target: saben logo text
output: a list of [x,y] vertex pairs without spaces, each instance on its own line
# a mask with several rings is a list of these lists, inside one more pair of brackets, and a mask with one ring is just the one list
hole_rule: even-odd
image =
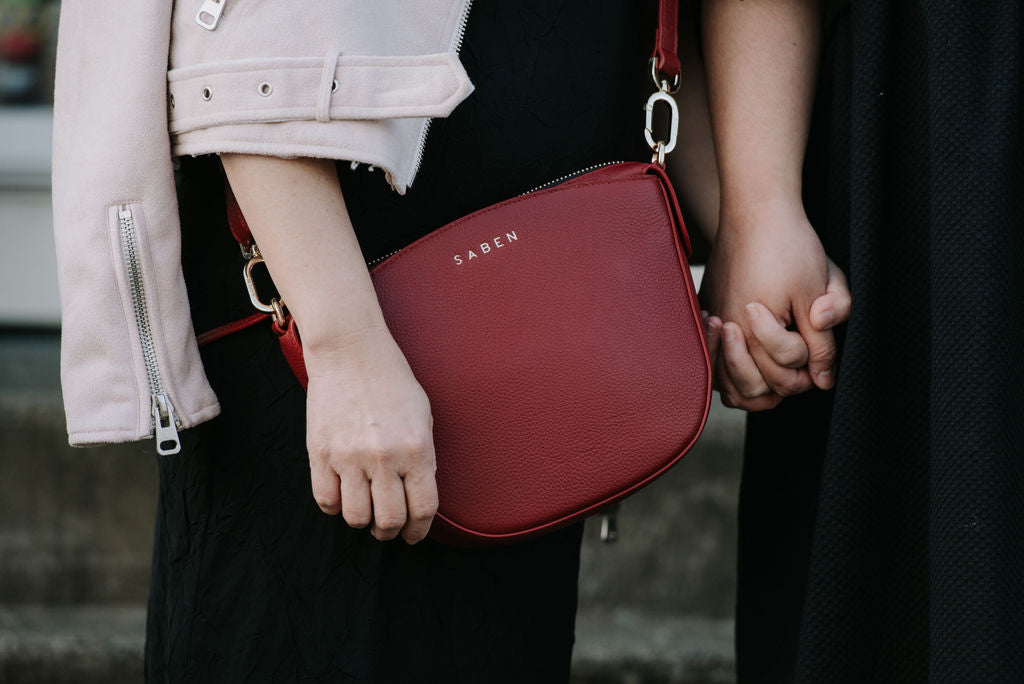
[[496,236],[487,242],[480,243],[478,249],[469,249],[465,255],[459,254],[454,254],[453,259],[456,265],[461,265],[474,259],[479,258],[496,250],[510,245],[519,239],[515,231],[505,232],[504,237],[500,236]]

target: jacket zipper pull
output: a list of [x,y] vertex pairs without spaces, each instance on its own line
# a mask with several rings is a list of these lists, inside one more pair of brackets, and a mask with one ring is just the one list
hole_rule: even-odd
[[157,453],[161,455],[170,455],[177,454],[180,450],[180,443],[173,406],[165,393],[160,393],[152,395],[152,412],[154,420],[156,447]]
[[195,18],[196,22],[203,28],[209,31],[215,30],[217,26],[227,0],[204,0],[202,5]]

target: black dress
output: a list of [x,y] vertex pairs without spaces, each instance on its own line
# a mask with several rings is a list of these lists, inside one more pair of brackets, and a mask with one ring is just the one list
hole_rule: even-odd
[[[160,486],[146,648],[146,670],[149,681],[270,682],[566,682],[573,642],[581,525],[506,548],[464,551],[426,541],[410,548],[403,541],[378,542],[365,530],[351,530],[340,517],[325,516],[313,502],[305,443],[305,394],[284,362],[269,326],[260,325],[203,348],[203,362],[224,411],[220,417],[182,433],[182,453],[159,458]],[[476,1],[461,54],[476,90],[447,120],[434,120],[419,175],[405,197],[393,194],[380,173],[339,163],[343,189],[365,256],[371,261],[459,216],[596,162],[644,158],[641,105],[646,100],[646,60],[653,37],[654,3],[531,0],[513,3]],[[185,274],[197,332],[252,313],[239,276],[241,260],[226,225],[219,162],[214,158],[185,158],[178,174]]]
[[1024,152],[1022,106],[1024,16],[1019,2],[978,2],[858,0],[829,8],[821,82],[806,166],[805,200],[827,250],[849,275],[855,305],[846,329],[836,390],[786,400],[776,411],[750,416],[740,506],[740,584],[738,614],[739,682],[956,682],[1024,682],[1024,316]]

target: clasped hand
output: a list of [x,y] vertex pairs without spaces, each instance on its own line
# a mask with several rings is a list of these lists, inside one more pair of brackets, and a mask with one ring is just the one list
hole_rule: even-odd
[[705,310],[705,327],[715,384],[725,405],[754,412],[774,408],[785,397],[815,388],[830,389],[835,383],[837,356],[833,327],[848,319],[852,300],[844,274],[826,255],[799,202],[768,202],[749,210],[724,210],[702,283],[701,300]]

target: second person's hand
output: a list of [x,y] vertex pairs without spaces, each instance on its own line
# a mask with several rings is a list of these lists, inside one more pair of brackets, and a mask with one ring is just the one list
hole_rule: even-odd
[[713,315],[705,318],[706,330],[715,365],[715,382],[726,405],[754,411],[775,407],[783,397],[807,391],[814,385],[826,390],[834,384],[835,346],[831,328],[849,317],[850,297],[843,272],[828,260],[798,203],[771,203],[754,212],[726,217],[713,250],[702,288],[702,300]]

